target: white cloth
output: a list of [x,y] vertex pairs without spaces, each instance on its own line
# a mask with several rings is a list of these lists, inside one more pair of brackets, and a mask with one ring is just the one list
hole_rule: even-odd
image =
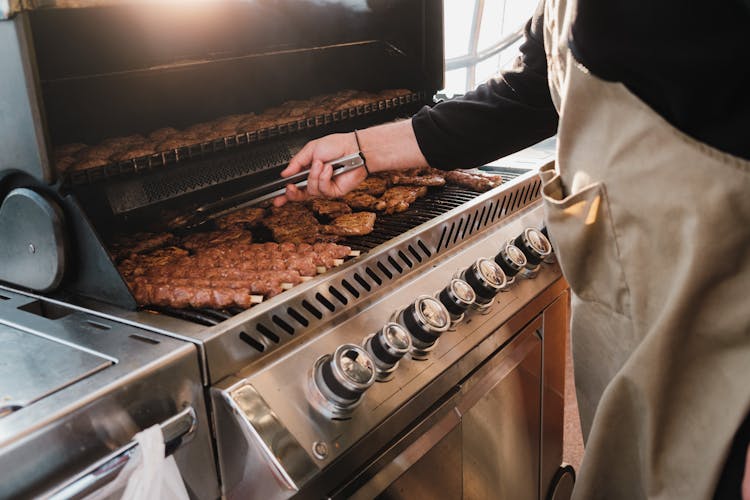
[[165,449],[163,434],[159,426],[155,425],[135,435],[135,439],[138,444],[134,455],[114,480],[87,497],[86,500],[97,500],[117,498],[124,500],[188,500],[189,498],[178,468],[173,456],[164,457]]

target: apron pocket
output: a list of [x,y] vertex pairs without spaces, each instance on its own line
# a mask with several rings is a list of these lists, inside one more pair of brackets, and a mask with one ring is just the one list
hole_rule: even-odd
[[548,230],[566,278],[572,290],[580,299],[599,303],[608,306],[618,313],[627,315],[629,310],[629,297],[624,274],[620,260],[604,184],[598,182],[590,184],[567,196],[561,177],[547,166],[540,174],[543,184],[542,193]]

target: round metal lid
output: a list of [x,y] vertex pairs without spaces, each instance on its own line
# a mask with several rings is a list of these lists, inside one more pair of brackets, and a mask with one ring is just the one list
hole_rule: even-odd
[[430,296],[419,296],[415,302],[415,311],[420,323],[435,332],[444,332],[450,327],[450,319],[448,311],[440,301]]
[[407,353],[411,347],[411,338],[409,334],[400,324],[393,322],[388,322],[382,329],[382,337],[387,346],[400,353]]
[[376,374],[373,362],[369,355],[364,349],[359,346],[352,344],[343,344],[337,348],[333,355],[331,364],[334,373],[341,383],[348,385],[355,389],[364,391],[374,383]]
[[465,281],[459,278],[453,278],[449,285],[451,291],[455,298],[467,307],[473,304],[476,300],[476,294],[472,287]]

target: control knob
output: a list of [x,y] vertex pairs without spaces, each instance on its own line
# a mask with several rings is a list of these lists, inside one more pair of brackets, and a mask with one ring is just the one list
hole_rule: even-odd
[[534,277],[538,271],[539,266],[544,260],[548,258],[552,252],[552,247],[549,241],[543,233],[538,229],[530,227],[524,230],[521,234],[517,236],[513,242],[523,253],[527,260],[526,268],[521,273],[526,277]]
[[462,277],[472,288],[476,294],[475,307],[482,311],[487,311],[497,293],[507,288],[507,278],[501,267],[491,259],[485,258],[480,258],[462,273]]
[[515,280],[515,276],[527,266],[527,259],[523,252],[516,246],[512,243],[508,242],[495,257],[495,261],[501,268],[504,272],[508,281],[508,285],[512,284]]
[[311,380],[312,384],[312,403],[324,414],[333,418],[345,418],[350,416],[355,407],[360,403],[362,394],[375,382],[376,372],[373,360],[370,356],[362,347],[352,344],[343,344],[336,349],[333,354],[320,357],[314,365]]
[[441,334],[448,330],[450,326],[450,316],[444,305],[434,297],[423,295],[417,298],[414,302],[398,314],[397,322],[405,327],[411,336],[412,344],[411,353],[412,359],[425,359],[433,348]]
[[445,307],[449,314],[452,325],[460,322],[464,317],[465,312],[469,307],[473,305],[476,299],[476,294],[471,286],[465,280],[458,278],[453,278],[450,282],[438,295],[439,300]]
[[394,322],[390,322],[385,325],[377,332],[365,338],[363,345],[365,349],[372,359],[375,367],[377,380],[382,381],[389,380],[397,367],[401,358],[408,353],[412,345],[411,339],[409,333],[399,324]]

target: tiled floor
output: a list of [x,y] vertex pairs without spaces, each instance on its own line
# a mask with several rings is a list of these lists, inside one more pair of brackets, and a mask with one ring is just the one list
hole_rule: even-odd
[[565,398],[564,419],[563,452],[563,461],[570,464],[578,471],[582,458],[584,449],[576,400],[573,373],[572,357],[569,338],[567,343],[566,362]]

